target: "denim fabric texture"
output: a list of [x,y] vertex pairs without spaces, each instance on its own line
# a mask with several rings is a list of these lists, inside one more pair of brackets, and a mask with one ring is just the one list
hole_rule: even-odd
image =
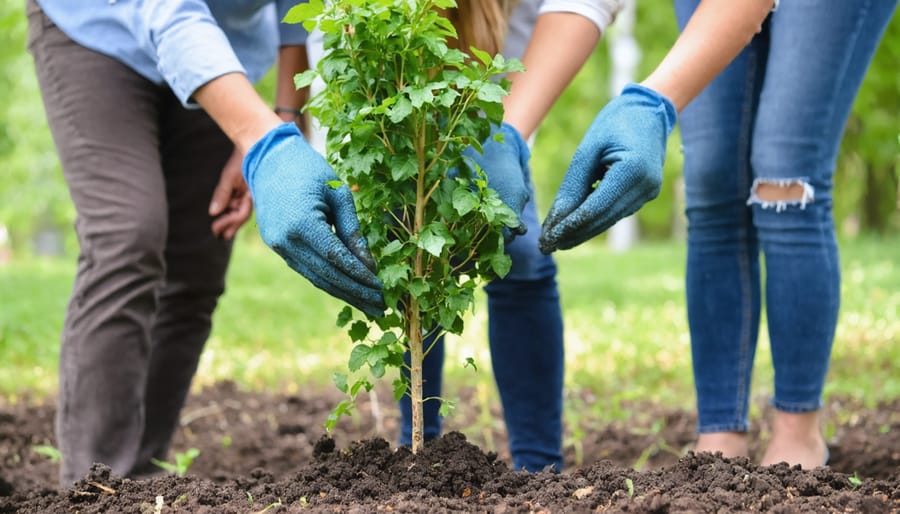
[[[700,433],[747,430],[752,369],[764,304],[775,375],[772,405],[782,412],[802,413],[820,409],[840,303],[839,257],[832,214],[832,178],[841,137],[853,102],[879,40],[897,4],[897,0],[795,0],[783,3],[771,14],[749,45],[681,114],[688,235],[686,290]],[[786,202],[765,202],[755,190],[762,184],[804,186],[803,199]],[[675,0],[678,23],[683,29],[700,0]]]

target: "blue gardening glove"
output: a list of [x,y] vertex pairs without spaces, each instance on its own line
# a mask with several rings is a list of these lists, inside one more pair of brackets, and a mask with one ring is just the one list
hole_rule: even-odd
[[317,287],[372,316],[382,317],[385,307],[382,294],[382,285],[374,273],[374,261],[362,236],[351,193],[346,184],[336,189],[328,183],[338,179],[331,166],[306,142],[295,123],[285,123],[272,130],[251,147],[244,160],[243,175],[250,189],[256,210],[257,222],[262,239],[296,271],[308,279]]
[[662,183],[662,168],[665,156],[667,138],[676,122],[676,110],[670,101],[651,89],[635,84],[628,84],[619,96],[610,101],[598,114],[578,146],[549,213],[543,224],[539,242],[541,251],[547,255],[557,249],[571,248],[605,231],[619,220],[635,212],[645,203],[659,195]]
[[[530,150],[520,134],[514,127],[504,122],[499,129],[493,130],[491,136],[483,145],[481,153],[471,147],[464,151],[463,155],[471,159],[484,170],[487,178],[488,186],[497,191],[499,198],[519,216],[530,198],[528,186],[528,162],[530,158]],[[516,236],[525,234],[528,226],[520,219],[519,225],[508,230],[504,227],[504,235],[507,243]],[[492,137],[498,132],[503,133],[503,142],[497,142]]]

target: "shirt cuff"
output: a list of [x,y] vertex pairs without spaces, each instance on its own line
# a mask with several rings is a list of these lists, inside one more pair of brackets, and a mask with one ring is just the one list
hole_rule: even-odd
[[605,33],[606,28],[612,23],[618,13],[623,7],[623,0],[545,0],[540,9],[539,14],[543,14],[557,12],[566,12],[578,14],[584,16],[596,25],[601,33]]

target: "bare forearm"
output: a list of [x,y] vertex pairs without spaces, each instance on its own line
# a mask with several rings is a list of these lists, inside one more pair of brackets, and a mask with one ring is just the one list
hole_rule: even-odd
[[230,73],[216,78],[197,89],[192,97],[199,103],[235,144],[238,150],[243,154],[257,141],[273,128],[283,122],[259,96],[245,75],[238,73]]
[[[294,76],[308,69],[308,59],[305,46],[281,46],[279,52],[276,82],[275,105],[279,107],[285,107],[293,109],[301,109],[306,103],[308,99],[308,88],[296,89],[294,82]],[[280,116],[284,121],[294,121],[289,114]]]
[[672,101],[679,112],[737,56],[759,30],[764,20],[773,7],[773,0],[703,0],[700,4],[676,42],[659,65],[642,84],[658,92]]
[[510,74],[511,92],[504,100],[505,113],[504,120],[515,128],[527,139],[542,121],[559,96],[572,80],[596,47],[601,35],[597,25],[579,14],[567,13],[547,13],[539,17],[523,58],[526,72]]

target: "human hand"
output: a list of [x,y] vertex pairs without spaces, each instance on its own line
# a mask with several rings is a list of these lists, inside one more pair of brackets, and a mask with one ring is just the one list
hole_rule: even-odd
[[[499,129],[493,132],[491,137],[482,145],[482,153],[471,147],[464,151],[463,155],[469,158],[484,170],[488,185],[498,193],[499,198],[519,216],[530,198],[528,186],[528,162],[530,158],[530,151],[527,144],[516,129],[507,123],[502,123]],[[526,234],[527,226],[520,218],[518,226],[503,231],[507,243],[516,236]],[[493,139],[493,134],[497,132],[503,133],[503,142],[498,142]]]
[[249,218],[252,211],[252,201],[249,190],[241,172],[241,154],[236,148],[223,168],[218,184],[215,189],[208,209],[209,215],[214,218],[211,228],[213,234],[226,240],[231,240],[239,229]]
[[637,84],[629,84],[623,90],[621,95],[610,101],[599,113],[578,146],[549,213],[543,224],[539,242],[541,251],[547,255],[557,249],[571,248],[603,232],[619,220],[635,212],[645,203],[659,195],[662,183],[662,168],[665,156],[666,140],[676,121],[676,110],[670,101],[653,90]]
[[243,172],[252,194],[257,214],[257,221],[262,239],[296,271],[308,279],[317,287],[372,316],[382,316],[385,308],[381,283],[374,274],[375,264],[362,235],[350,190],[345,184],[335,189],[331,184],[339,179],[323,157],[312,149],[294,123],[286,123],[276,127],[251,147],[244,160]]

